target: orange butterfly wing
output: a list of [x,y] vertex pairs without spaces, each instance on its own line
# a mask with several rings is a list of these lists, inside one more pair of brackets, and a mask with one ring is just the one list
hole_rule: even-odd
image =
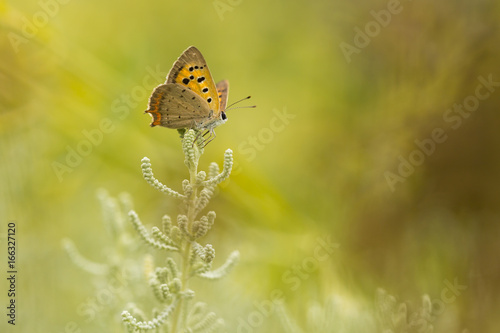
[[183,52],[183,53],[174,64],[167,77],[166,84],[171,83],[175,83],[180,84],[188,88],[204,99],[208,103],[209,109],[213,111],[213,117],[218,118],[220,115],[220,104],[217,89],[205,60],[200,51],[196,47],[192,46]]

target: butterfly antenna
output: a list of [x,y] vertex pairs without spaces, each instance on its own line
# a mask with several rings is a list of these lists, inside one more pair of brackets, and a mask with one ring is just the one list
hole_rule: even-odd
[[235,102],[234,102],[227,107],[228,108],[229,108],[234,105],[243,101],[251,98],[251,96],[248,96],[246,97]]
[[[256,108],[256,105],[252,105],[254,106],[246,106],[234,107],[230,108],[230,110],[245,108]],[[228,111],[229,109],[225,109],[225,111]]]
[[[226,107],[225,111],[228,111],[232,106],[237,104],[245,100],[247,100],[251,98],[251,96],[248,96],[246,97],[235,102],[234,102],[227,107]],[[255,105],[251,106],[246,106],[238,107],[234,107],[231,109],[246,108],[254,108],[257,106]]]

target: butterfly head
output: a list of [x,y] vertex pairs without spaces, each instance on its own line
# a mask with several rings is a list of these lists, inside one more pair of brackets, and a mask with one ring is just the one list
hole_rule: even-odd
[[206,121],[200,124],[198,124],[198,128],[201,129],[212,130],[219,126],[223,124],[227,121],[227,117],[224,111],[221,111],[219,116],[209,119]]

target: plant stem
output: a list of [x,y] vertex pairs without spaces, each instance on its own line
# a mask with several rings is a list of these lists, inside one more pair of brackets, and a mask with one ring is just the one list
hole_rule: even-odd
[[[189,168],[190,178],[190,185],[192,186],[193,190],[187,204],[188,230],[191,231],[191,227],[196,217],[194,212],[195,210],[195,204],[197,197],[197,192],[198,190],[196,181],[198,160],[201,154],[196,154],[196,162]],[[189,275],[188,277],[191,246],[191,242],[187,240],[181,255],[182,288],[181,293],[182,294],[188,289],[188,285]],[[177,333],[178,326],[182,327],[183,323],[179,323],[182,311],[183,297],[181,297],[173,314],[172,323],[172,328],[171,333]],[[185,321],[186,312],[183,315]]]

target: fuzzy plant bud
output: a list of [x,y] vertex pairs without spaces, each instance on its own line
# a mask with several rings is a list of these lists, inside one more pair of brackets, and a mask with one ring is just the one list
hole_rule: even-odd
[[168,268],[164,267],[157,267],[155,271],[155,273],[156,279],[162,283],[166,283],[168,281],[169,277],[169,272]]
[[209,231],[212,226],[214,222],[215,216],[215,212],[211,211],[207,216],[204,216],[198,221],[193,225],[193,235],[195,239],[197,239],[204,236]]
[[200,193],[200,195],[196,203],[195,210],[196,213],[198,213],[203,209],[205,208],[213,194],[213,186],[206,186]]
[[239,259],[239,252],[237,251],[233,251],[226,260],[226,262],[220,267],[219,268],[212,271],[204,272],[200,274],[198,274],[198,276],[209,280],[214,280],[219,279],[228,274],[232,269],[235,265]]
[[208,173],[209,178],[213,178],[219,174],[219,167],[217,163],[213,162],[212,162],[209,167],[209,175]]
[[181,232],[178,226],[172,226],[170,234],[170,237],[174,243],[178,243],[177,244],[181,242]]
[[172,278],[178,277],[180,274],[177,265],[173,259],[171,258],[167,258],[166,265],[167,270],[168,268],[169,273]]
[[170,301],[172,297],[172,296],[169,289],[167,284],[161,284],[159,289],[161,297],[166,301]]
[[182,145],[185,157],[185,164],[189,170],[195,170],[197,167],[199,158],[203,151],[203,148],[201,148],[197,145],[193,144],[197,136],[197,132],[193,130],[188,130],[185,134],[182,141]]
[[204,171],[200,171],[200,173],[199,171],[196,177],[196,182],[197,184],[200,183],[205,180],[206,176],[206,173]]
[[211,212],[208,212],[207,216],[208,220],[208,224],[210,225],[210,228],[214,223],[216,217],[216,213],[214,211],[210,211]]
[[151,232],[152,237],[157,241],[166,245],[173,246],[177,246],[178,244],[176,243],[165,234],[158,228],[156,227],[152,227]]
[[204,262],[208,264],[212,263],[212,262],[215,257],[215,251],[211,244],[206,244],[204,248],[203,258],[202,256],[202,258]]
[[220,183],[229,177],[233,164],[233,154],[231,149],[227,149],[224,155],[224,163],[223,170],[221,173],[214,177],[210,179],[203,182],[202,183],[203,186],[211,186],[216,185]]
[[169,283],[169,287],[172,293],[175,294],[179,292],[182,288],[182,283],[180,279],[179,278],[175,278]]
[[138,216],[134,211],[130,211],[129,214],[130,221],[131,221],[134,227],[143,240],[148,244],[152,246],[157,249],[161,249],[173,251],[178,251],[178,248],[174,246],[167,245],[159,242],[149,235],[146,229],[140,220]]
[[153,173],[150,161],[147,157],[144,157],[141,162],[142,162],[141,166],[144,179],[152,186],[161,192],[167,194],[176,198],[184,198],[184,195],[181,194],[171,189],[165,185],[164,185],[153,176]]
[[162,230],[164,234],[168,235],[170,232],[172,224],[170,216],[166,215],[165,214],[162,218]]
[[182,182],[182,187],[184,192],[186,192],[186,187],[191,185],[190,184],[190,183],[188,179],[184,179]]
[[183,234],[187,236],[189,238],[193,237],[192,236],[189,231],[188,228],[188,217],[185,215],[178,214],[177,223],[179,228]]

